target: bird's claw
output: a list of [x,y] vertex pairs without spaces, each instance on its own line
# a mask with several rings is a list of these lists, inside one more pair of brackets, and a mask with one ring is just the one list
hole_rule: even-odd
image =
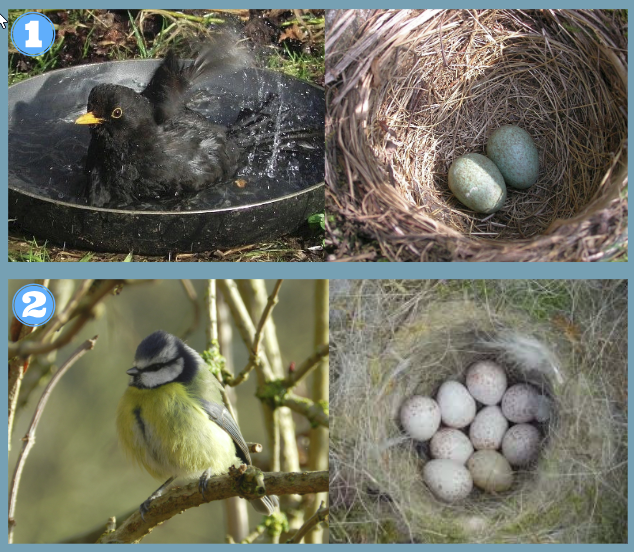
[[201,475],[199,479],[199,490],[201,494],[203,499],[204,499],[204,492],[207,486],[207,484],[209,480],[209,475],[208,471],[204,471]]
[[144,516],[149,510],[150,505],[152,501],[151,499],[148,499],[140,505],[139,509],[141,516],[142,520],[145,521],[145,517]]

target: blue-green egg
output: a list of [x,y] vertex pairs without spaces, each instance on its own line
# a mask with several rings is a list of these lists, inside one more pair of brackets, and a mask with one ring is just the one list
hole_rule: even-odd
[[539,166],[539,157],[537,148],[531,136],[526,130],[514,125],[505,125],[494,131],[488,139],[486,148],[488,157],[495,163],[504,178],[506,185],[519,189],[526,189],[533,185],[538,180]]
[[477,153],[470,153],[461,156],[454,160],[449,170],[448,180],[450,189],[459,201],[469,208],[479,213],[493,213],[501,208],[506,198],[506,186],[502,175],[497,167],[489,158]]

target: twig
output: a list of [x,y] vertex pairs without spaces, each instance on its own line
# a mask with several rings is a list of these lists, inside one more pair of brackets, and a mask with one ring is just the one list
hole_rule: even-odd
[[[278,408],[272,413],[273,428],[271,432],[272,438],[270,444],[270,470],[287,472],[300,471],[300,466],[296,440],[296,428],[292,412],[287,408]],[[282,379],[286,375],[284,370],[274,316],[270,315],[263,327],[262,350],[267,359],[276,378]],[[251,302],[249,306],[252,313],[252,319],[260,317],[265,309],[269,299],[265,281],[260,279],[237,282],[245,303],[249,298]],[[291,508],[295,508],[294,504]]]
[[322,359],[329,355],[329,344],[326,343],[318,346],[315,352],[309,357],[293,372],[287,377],[283,384],[285,388],[290,389],[297,385],[304,377],[310,373],[310,371],[317,367]]
[[265,532],[266,528],[265,524],[261,524],[256,527],[256,529],[245,538],[241,540],[241,544],[251,544]]
[[248,442],[247,445],[251,453],[261,453],[263,449],[263,446],[259,443],[252,443]]
[[32,421],[26,434],[23,440],[24,443],[14,471],[9,498],[9,509],[8,513],[9,523],[8,543],[12,543],[15,524],[15,518],[14,518],[18,489],[24,465],[29,453],[35,442],[35,432],[52,391],[61,378],[71,366],[89,350],[93,349],[98,336],[92,338],[84,342],[52,376],[41,397],[36,408]]
[[[233,280],[219,280],[218,285],[230,310],[235,323],[244,343],[251,349],[256,330],[245,305]],[[272,370],[265,355],[259,354],[252,356],[248,365],[243,371],[234,378],[227,380],[226,385],[235,386],[243,382],[248,376],[250,372],[254,367],[259,374],[258,378],[260,382],[273,380],[273,375]]]
[[[29,338],[18,342],[10,342],[8,346],[9,358],[16,356],[23,358],[34,355],[47,353],[61,348],[69,343],[91,318],[94,307],[122,281],[118,280],[105,280],[87,297],[83,297],[86,291],[87,283],[92,281],[86,280],[62,313],[45,326],[46,330],[42,333],[34,331]],[[74,317],[78,318],[57,340],[50,342],[42,342],[51,332],[48,328],[60,328]]]
[[278,296],[283,280],[279,279],[276,283],[274,288],[268,299],[267,303],[260,318],[253,341],[252,350],[253,355],[257,357],[262,339],[264,328],[270,316],[273,309],[278,302]]
[[[18,400],[23,378],[28,368],[30,358],[23,359],[19,358],[14,358],[9,362],[8,371],[8,449],[10,454],[11,448],[11,439],[13,426]],[[12,322],[10,336],[13,341],[18,341],[24,338],[33,331],[33,327],[25,326],[15,317]]]
[[[315,281],[315,338],[314,342],[316,347],[328,347],[329,337],[329,281],[320,279]],[[309,436],[308,470],[312,471],[327,470],[329,465],[329,430],[320,426],[311,428]],[[325,356],[313,372],[310,388],[312,400],[319,405],[327,404],[329,399],[329,377],[328,362]],[[318,513],[327,497],[325,493],[308,497],[305,506],[305,516],[310,519]],[[306,535],[305,540],[307,544],[323,543],[323,530],[316,527]]]
[[208,322],[207,331],[207,340],[206,349],[208,350],[215,346],[218,347],[218,318],[217,311],[216,288],[216,281],[213,279],[209,279],[207,287],[206,302]]
[[299,544],[304,537],[310,532],[320,523],[326,521],[329,515],[329,508],[324,508],[324,502],[321,502],[320,507],[312,517],[308,519],[292,538],[287,541],[287,544],[292,544],[294,543]]
[[[98,542],[103,544],[110,543],[131,543],[138,542],[156,526],[171,518],[185,510],[205,503],[237,496],[235,476],[226,474],[210,478],[203,498],[199,490],[199,485],[197,481],[182,487],[173,487],[153,502],[151,508],[145,515],[145,520],[141,519],[140,513],[136,511],[112,533],[104,534]],[[290,494],[304,494],[328,491],[329,485],[329,472],[325,471],[315,472],[267,473],[263,474],[267,494],[274,494],[278,496]],[[246,496],[248,500],[256,497]]]
[[200,318],[200,308],[198,301],[197,294],[190,279],[181,279],[180,281],[189,300],[193,308],[193,319],[189,327],[185,331],[182,336],[182,339],[185,340],[195,331],[199,324]]
[[40,342],[48,341],[48,338],[54,334],[60,329],[73,317],[75,309],[76,309],[82,300],[89,292],[94,282],[92,279],[88,279],[81,282],[77,290],[61,312],[51,320],[51,322],[41,327],[42,335],[33,336],[34,338],[38,338]]
[[279,406],[285,406],[298,413],[306,417],[313,426],[318,426],[329,427],[329,417],[326,409],[311,400],[289,393],[279,401]]

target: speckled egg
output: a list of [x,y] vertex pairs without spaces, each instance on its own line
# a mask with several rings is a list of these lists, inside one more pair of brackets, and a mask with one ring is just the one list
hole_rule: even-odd
[[463,499],[467,497],[473,488],[473,481],[470,473],[465,466],[455,460],[440,459],[428,461],[423,468],[423,479],[434,495],[439,499],[446,502],[455,502]]
[[497,405],[501,400],[503,395],[507,388],[507,379],[506,374],[503,368],[493,361],[486,360],[477,362],[471,366],[467,372],[466,381],[466,385],[471,395],[478,401],[486,405]]
[[486,149],[487,155],[495,164],[504,178],[506,185],[519,189],[526,189],[533,185],[538,180],[539,166],[539,157],[537,148],[531,136],[526,130],[514,125],[505,125],[495,130],[488,139]]
[[512,469],[508,461],[498,452],[491,450],[476,451],[467,462],[467,467],[473,479],[474,484],[486,492],[500,492],[505,491],[511,488],[513,480],[513,474]]
[[459,430],[451,428],[443,428],[436,433],[432,438],[430,442],[430,451],[433,458],[440,459],[447,459],[457,461],[464,465],[474,451],[474,447],[468,437]]
[[502,411],[505,417],[510,421],[516,423],[526,423],[535,419],[538,398],[538,394],[535,388],[529,384],[517,384],[508,388],[502,399]]
[[456,381],[447,381],[442,384],[437,393],[436,400],[440,409],[442,420],[444,424],[450,427],[459,429],[468,426],[473,420],[476,413],[476,406],[475,401],[464,385]]
[[508,423],[499,406],[487,406],[478,413],[470,427],[469,434],[470,439],[475,449],[479,450],[486,449],[490,449],[494,450],[500,448],[504,435],[508,428]]
[[537,428],[529,424],[517,424],[509,429],[504,436],[502,443],[502,453],[512,466],[526,466],[536,459],[539,453],[540,441],[540,434]]
[[436,401],[429,397],[419,396],[412,396],[403,403],[400,410],[400,418],[402,426],[409,436],[420,441],[425,441],[431,438],[438,429],[441,421],[441,415],[439,406]]
[[488,157],[475,153],[470,153],[461,156],[454,160],[449,170],[448,179],[450,190],[463,205],[479,213],[493,213],[501,208],[506,198],[506,186],[502,175],[496,165]]

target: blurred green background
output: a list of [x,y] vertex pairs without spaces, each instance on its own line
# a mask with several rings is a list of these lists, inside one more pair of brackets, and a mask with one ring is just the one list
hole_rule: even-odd
[[[72,343],[59,351],[55,364],[60,365],[86,339],[98,334],[99,338],[95,348],[74,365],[54,389],[36,433],[36,442],[27,460],[21,482],[17,501],[15,543],[59,542],[100,527],[104,528],[109,517],[116,516],[119,524],[161,484],[142,469],[129,463],[118,446],[115,428],[115,414],[118,402],[127,385],[128,377],[125,372],[132,364],[136,347],[144,337],[159,329],[181,336],[191,326],[194,308],[178,279],[125,285],[120,295],[107,297],[97,318],[89,322]],[[282,286],[278,303],[273,312],[284,364],[299,363],[313,352],[314,331],[315,282],[311,280],[286,280]],[[225,542],[224,509],[220,501],[193,508],[157,527],[142,541],[148,543]],[[265,445],[263,453],[254,455],[254,463],[266,471],[268,462],[261,404],[255,396],[255,373],[247,382],[237,387],[237,411],[242,432],[247,442],[259,442]],[[30,396],[29,402],[18,410],[11,442],[12,449],[9,455],[9,483],[36,404],[48,378]],[[206,281],[193,281],[201,310],[200,323],[186,342],[199,352],[204,349],[206,319],[204,305]],[[246,365],[249,353],[234,330],[232,345],[236,373]],[[9,305],[17,289],[32,281],[9,279]],[[250,527],[254,528],[263,518],[249,507]],[[295,416],[298,434],[308,430],[309,426],[301,417]],[[271,291],[275,281],[266,281],[267,291]],[[304,395],[308,389],[300,386],[298,393]],[[9,321],[13,315],[9,306]]]

